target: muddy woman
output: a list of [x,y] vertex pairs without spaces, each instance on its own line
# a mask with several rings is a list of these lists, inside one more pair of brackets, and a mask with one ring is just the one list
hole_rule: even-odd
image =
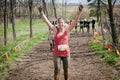
[[59,80],[60,67],[60,63],[62,60],[63,64],[64,76],[64,80],[68,80],[68,72],[69,68],[70,56],[70,51],[68,41],[69,36],[69,32],[73,29],[74,29],[75,26],[77,22],[80,17],[80,13],[82,12],[83,7],[84,6],[80,5],[78,6],[78,10],[75,18],[71,25],[68,25],[70,26],[66,28],[65,25],[64,20],[62,18],[58,18],[57,23],[58,21],[58,28],[55,28],[54,25],[52,25],[44,13],[43,10],[42,6],[41,5],[38,9],[40,14],[42,18],[48,26],[49,29],[53,31],[55,36],[54,37],[54,47],[53,54],[54,70],[54,80]]

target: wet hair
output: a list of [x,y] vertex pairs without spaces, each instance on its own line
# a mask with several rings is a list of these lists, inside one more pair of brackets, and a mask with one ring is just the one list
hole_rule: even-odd
[[64,20],[62,18],[58,18],[57,22],[58,21],[59,23],[60,20]]

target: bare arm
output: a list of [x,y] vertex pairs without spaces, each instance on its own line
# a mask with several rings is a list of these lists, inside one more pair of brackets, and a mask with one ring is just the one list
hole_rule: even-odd
[[45,15],[43,11],[41,5],[38,9],[41,16],[50,29],[51,30],[54,32],[56,32],[56,27],[55,29],[54,24],[53,26]]
[[80,16],[81,11],[82,13],[83,6],[81,5],[79,5],[79,9],[75,18],[75,19],[71,24],[68,30],[71,31],[75,26]]

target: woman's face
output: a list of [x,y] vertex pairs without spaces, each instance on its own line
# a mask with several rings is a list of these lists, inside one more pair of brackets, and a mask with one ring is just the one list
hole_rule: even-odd
[[64,23],[63,19],[59,19],[58,22],[59,29],[60,27],[61,29],[64,25]]

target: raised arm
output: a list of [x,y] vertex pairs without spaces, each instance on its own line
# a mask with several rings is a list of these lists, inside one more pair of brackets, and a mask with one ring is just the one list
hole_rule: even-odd
[[79,10],[77,12],[75,19],[71,24],[68,30],[71,31],[75,26],[80,16],[81,11],[82,13],[83,5],[79,5],[78,9],[79,8]]
[[45,22],[47,24],[51,31],[52,30],[54,32],[56,32],[56,27],[55,29],[54,25],[52,25],[46,16],[43,11],[42,6],[41,6],[38,8],[40,15]]

